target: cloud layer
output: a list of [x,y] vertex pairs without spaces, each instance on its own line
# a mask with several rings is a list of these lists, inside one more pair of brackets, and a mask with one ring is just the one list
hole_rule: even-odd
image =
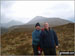
[[26,23],[36,16],[52,17],[59,17],[60,18],[69,20],[70,19],[71,20],[72,19],[73,21],[74,17],[74,1],[1,1],[1,22],[7,22],[11,20],[15,20],[20,21]]

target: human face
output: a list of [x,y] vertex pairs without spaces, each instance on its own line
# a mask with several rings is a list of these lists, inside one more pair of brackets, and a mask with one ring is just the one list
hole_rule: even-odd
[[40,26],[36,26],[36,29],[39,30],[40,30]]
[[45,29],[48,29],[49,28],[49,24],[47,23],[45,23],[44,26]]

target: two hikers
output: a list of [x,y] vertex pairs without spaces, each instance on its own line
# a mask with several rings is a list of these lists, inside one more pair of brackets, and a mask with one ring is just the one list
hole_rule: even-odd
[[[56,34],[54,30],[50,28],[48,23],[46,23],[48,22],[44,23],[44,28],[43,28],[40,30],[39,28],[39,32],[35,33],[37,32],[34,32],[38,29],[36,27],[36,30],[34,30],[33,34],[32,32],[32,39],[33,41],[31,41],[36,43],[37,42],[39,45],[35,48],[34,49],[35,44],[33,47],[34,55],[39,55],[35,53],[37,52],[38,54],[38,46],[40,46],[40,47],[44,53],[44,55],[56,55],[56,48],[58,48],[58,39]],[[39,41],[38,42],[34,39],[39,39]],[[39,23],[35,25],[39,25],[40,28],[40,24]],[[33,36],[34,34],[35,36],[36,37]],[[37,35],[38,35],[38,36],[37,37]],[[35,49],[36,49],[36,50],[35,51]],[[35,40],[35,41],[34,41],[34,40]]]

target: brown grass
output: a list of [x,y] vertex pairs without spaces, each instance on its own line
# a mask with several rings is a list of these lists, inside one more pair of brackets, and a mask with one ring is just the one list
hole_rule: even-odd
[[[18,28],[20,29],[15,29],[1,36],[1,51],[2,49],[1,54],[4,55],[33,55],[32,42],[32,31],[34,30],[30,29],[26,29],[22,28],[24,29]],[[58,37],[59,43],[60,45],[58,49],[56,49],[57,52],[62,51],[74,51],[74,24],[67,24],[65,25],[60,26],[56,27],[53,27],[53,28],[56,32]]]

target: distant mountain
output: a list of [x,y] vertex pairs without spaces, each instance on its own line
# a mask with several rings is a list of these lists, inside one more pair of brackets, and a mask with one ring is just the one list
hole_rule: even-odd
[[7,23],[0,23],[0,35],[4,34],[5,33],[9,31],[7,30],[11,30],[9,28],[13,26],[20,25],[24,24],[22,23],[21,22],[12,20],[13,21],[11,21]]
[[22,22],[11,20],[13,21],[11,21],[7,23],[1,23],[1,27],[7,28],[15,25],[22,25],[23,23]]
[[26,24],[20,25],[16,25],[9,28],[9,29],[20,28],[34,28],[36,23],[38,22],[42,25],[40,26],[43,26],[44,22],[48,22],[50,25],[50,27],[56,27],[54,26],[64,25],[69,23],[73,23],[73,22],[59,18],[48,18],[40,16],[38,16],[34,18]]
[[7,23],[1,24],[0,23],[1,33],[2,33],[13,30],[16,28],[25,29],[34,29],[36,23],[38,22],[42,25],[41,26],[44,26],[42,24],[45,22],[48,22],[50,25],[50,27],[55,27],[56,26],[68,24],[69,23],[73,23],[70,21],[58,18],[48,18],[40,16],[36,16],[38,17],[33,18],[31,21],[26,24],[16,21],[13,20]]
[[51,25],[49,26],[53,26],[51,27],[55,26],[62,25],[70,23],[73,23],[70,21],[59,18],[48,18],[40,16],[38,16],[34,18],[29,22],[26,24],[36,24],[38,22],[42,24],[45,22],[47,22]]

